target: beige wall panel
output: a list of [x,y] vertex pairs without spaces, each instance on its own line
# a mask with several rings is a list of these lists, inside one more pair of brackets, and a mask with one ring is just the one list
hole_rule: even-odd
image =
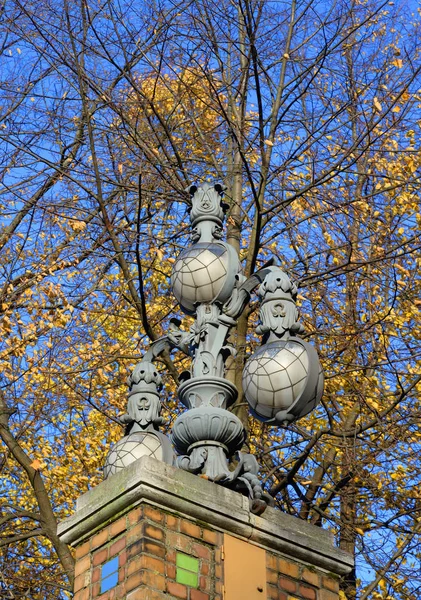
[[226,534],[224,536],[224,579],[225,593],[224,600],[266,600],[267,596],[266,581],[266,554],[265,550],[250,543]]

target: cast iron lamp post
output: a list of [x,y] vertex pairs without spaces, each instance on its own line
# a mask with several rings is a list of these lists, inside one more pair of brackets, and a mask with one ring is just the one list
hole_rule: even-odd
[[[237,416],[228,410],[236,400],[238,393],[234,385],[225,378],[226,360],[236,353],[227,338],[249,300],[251,292],[258,286],[260,324],[256,332],[262,335],[262,345],[246,362],[243,373],[243,387],[251,412],[257,419],[272,425],[285,426],[309,413],[320,400],[323,392],[323,376],[316,350],[298,336],[304,330],[299,323],[296,302],[297,288],[279,267],[269,264],[247,279],[241,274],[239,258],[234,248],[222,240],[222,226],[227,205],[223,201],[223,187],[206,184],[200,187],[193,186],[189,189],[191,200],[192,245],[183,251],[176,260],[171,278],[172,290],[183,311],[195,317],[194,323],[188,332],[180,329],[180,321],[172,318],[167,335],[153,343],[129,379],[129,399],[127,413],[121,420],[126,426],[126,436],[113,447],[107,458],[104,473],[106,477],[122,468],[143,454],[149,454],[183,469],[248,495],[254,512],[262,512],[271,499],[262,489],[257,476],[258,466],[255,456],[240,452],[245,440],[245,430]],[[160,376],[152,362],[161,352],[178,348],[191,358],[191,369],[180,375],[178,397],[187,410],[178,416],[172,427],[171,441],[159,431],[161,406],[159,398]]]

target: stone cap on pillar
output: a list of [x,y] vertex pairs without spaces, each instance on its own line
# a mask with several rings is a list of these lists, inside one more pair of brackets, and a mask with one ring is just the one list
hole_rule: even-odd
[[249,541],[268,550],[273,550],[339,575],[347,574],[353,568],[353,557],[336,547],[331,533],[269,507],[261,517],[251,514],[249,506],[249,499],[238,493],[147,456],[139,459],[83,495],[78,499],[75,514],[59,524],[58,534],[63,542],[76,546],[109,523],[135,506],[145,503],[156,505],[167,511],[182,514],[189,518],[199,520],[220,531]]

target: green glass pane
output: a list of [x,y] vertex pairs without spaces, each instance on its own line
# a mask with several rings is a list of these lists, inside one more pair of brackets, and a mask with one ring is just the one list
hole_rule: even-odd
[[176,553],[176,565],[181,568],[194,573],[199,573],[199,560],[190,556],[180,553]]
[[176,575],[176,582],[195,588],[199,587],[198,586],[198,574],[183,570],[182,568],[177,568]]

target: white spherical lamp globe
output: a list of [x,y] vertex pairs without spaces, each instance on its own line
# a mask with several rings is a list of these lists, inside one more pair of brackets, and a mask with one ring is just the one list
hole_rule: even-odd
[[230,296],[235,280],[235,276],[239,269],[238,257],[233,248],[223,242],[200,242],[181,252],[174,266],[171,281],[173,292],[184,311],[190,314],[195,312],[196,305],[200,303],[225,302]]
[[124,437],[113,446],[106,459],[103,471],[105,479],[114,474],[120,471],[135,461],[143,456],[149,456],[168,463],[172,465],[173,455],[170,441],[164,434],[158,431],[149,431],[135,432]]
[[313,347],[299,338],[292,338],[284,341],[279,340],[262,346],[248,359],[245,365],[242,378],[244,392],[253,414],[260,420],[280,424],[293,421],[309,413],[320,400],[323,392],[323,375],[317,354]]

